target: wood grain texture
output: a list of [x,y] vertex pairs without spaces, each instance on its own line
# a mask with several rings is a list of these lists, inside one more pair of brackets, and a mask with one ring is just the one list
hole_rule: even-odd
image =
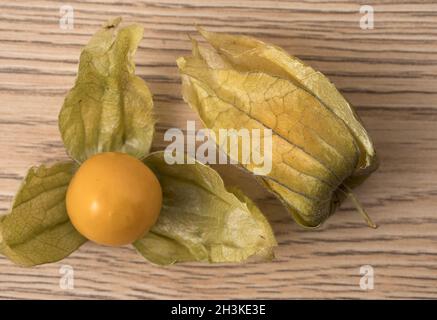
[[[381,159],[381,167],[356,193],[380,228],[369,230],[348,201],[321,229],[314,231],[301,230],[288,216],[277,200],[253,183],[252,178],[231,167],[216,166],[227,182],[238,185],[253,197],[272,222],[279,244],[274,262],[239,265],[210,265],[191,263],[162,268],[149,265],[131,247],[109,248],[88,243],[70,257],[59,263],[28,269],[17,267],[0,256],[0,298],[97,298],[152,298],[230,298],[437,298],[437,5],[435,1],[365,1],[375,7],[375,29],[362,31],[359,26],[361,1],[309,1],[219,0],[111,1],[95,0],[91,1],[68,1],[74,9],[74,30],[60,30],[59,25],[59,9],[63,2],[51,1],[1,1],[0,7],[0,211],[5,213],[20,182],[29,166],[66,159],[66,155],[57,129],[57,118],[64,96],[74,81],[80,49],[106,19],[120,15],[128,22],[136,22],[145,26],[145,35],[136,56],[137,73],[146,80],[154,94],[159,119],[154,149],[163,149],[163,132],[170,127],[185,127],[186,119],[198,119],[181,98],[175,58],[188,54],[191,46],[186,34],[193,34],[196,22],[210,30],[243,33],[259,37],[282,47],[325,73],[355,106],[374,140]],[[375,285],[373,290],[361,291],[359,267],[368,264],[375,268]],[[75,290],[61,290],[59,268],[68,264],[74,268]]]

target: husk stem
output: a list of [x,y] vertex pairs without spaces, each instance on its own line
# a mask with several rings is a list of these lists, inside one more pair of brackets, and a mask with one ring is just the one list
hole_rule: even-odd
[[[361,215],[366,222],[369,227],[375,229],[378,227],[372,220],[368,214],[365,210],[360,202],[353,192],[351,188],[344,184],[339,188],[339,189],[346,194],[346,196],[350,197],[354,205],[357,210]],[[342,187],[346,190],[341,190],[343,189],[341,187]]]

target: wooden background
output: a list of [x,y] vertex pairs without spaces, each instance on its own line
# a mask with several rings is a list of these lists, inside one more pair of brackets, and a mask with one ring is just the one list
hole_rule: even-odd
[[[136,22],[145,26],[145,36],[136,55],[137,73],[146,80],[155,96],[156,109],[159,117],[155,149],[161,149],[163,132],[169,127],[185,127],[185,119],[196,119],[196,115],[182,102],[175,59],[190,52],[187,34],[193,34],[196,22],[210,30],[246,33],[279,45],[327,74],[357,109],[374,140],[381,159],[381,167],[356,193],[380,228],[376,230],[368,229],[349,201],[318,231],[304,231],[292,222],[278,201],[254,184],[250,177],[223,165],[219,169],[227,181],[240,185],[254,198],[272,222],[279,244],[276,261],[270,263],[235,265],[211,265],[192,263],[162,268],[149,265],[130,247],[108,248],[88,243],[70,257],[59,263],[27,269],[17,267],[0,256],[0,298],[251,298],[437,298],[437,5],[435,1],[251,1],[219,0],[111,1],[68,1],[74,8],[74,30],[59,29],[59,9],[63,2],[49,1],[0,1],[0,212],[5,213],[20,182],[29,166],[67,158],[57,128],[57,118],[64,96],[74,82],[80,49],[106,19],[121,15],[129,22]],[[373,4],[375,11],[375,27],[372,31],[359,28],[360,4]],[[59,267],[69,264],[74,268],[75,290],[61,290]],[[368,264],[374,267],[374,289],[366,291],[360,288],[360,266]]]

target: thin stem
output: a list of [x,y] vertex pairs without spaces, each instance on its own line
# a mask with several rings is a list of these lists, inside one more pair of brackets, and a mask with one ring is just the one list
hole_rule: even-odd
[[347,193],[350,197],[355,206],[358,211],[362,216],[367,223],[368,226],[375,229],[377,228],[377,225],[372,221],[370,217],[364,209],[361,204],[356,197],[352,192]]
[[354,204],[357,210],[362,216],[366,222],[368,226],[376,230],[377,226],[372,220],[365,210],[364,209],[359,201],[352,191],[347,185],[343,184],[342,186],[346,189],[346,192],[342,190],[346,195],[350,197],[350,198]]

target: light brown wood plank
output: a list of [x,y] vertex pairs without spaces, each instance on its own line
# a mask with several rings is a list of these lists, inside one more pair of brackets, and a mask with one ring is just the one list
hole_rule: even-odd
[[[154,94],[158,121],[154,150],[163,149],[163,134],[168,127],[185,127],[186,120],[198,118],[181,99],[179,81],[175,60],[179,56],[189,54],[190,44],[187,34],[194,35],[195,23],[212,30],[249,34],[280,46],[324,72],[356,107],[374,140],[381,159],[381,168],[355,193],[380,227],[376,230],[367,228],[349,201],[320,229],[315,231],[302,230],[288,216],[277,200],[256,184],[250,176],[230,166],[215,166],[229,184],[237,184],[253,198],[270,219],[279,243],[274,261],[270,263],[251,263],[244,265],[210,265],[191,263],[162,268],[147,264],[131,247],[108,248],[88,243],[62,262],[29,269],[19,268],[0,256],[0,298],[12,299],[21,298],[55,299],[108,298],[195,298],[437,298],[437,4],[433,1],[367,1],[375,10],[375,30],[359,29],[359,1],[242,1],[218,0],[213,2],[200,0],[130,1],[69,1],[75,10],[74,30],[62,30],[58,27],[60,1],[1,1],[0,11],[0,211],[6,213],[15,192],[28,167],[67,158],[57,129],[57,116],[66,93],[74,82],[80,49],[106,19],[120,15],[128,22],[141,23],[145,28],[145,35],[136,56],[137,72],[149,85]],[[360,290],[359,267],[369,264],[375,269],[375,288],[369,291]],[[62,290],[59,286],[61,265],[72,265],[75,272],[75,290]]]

